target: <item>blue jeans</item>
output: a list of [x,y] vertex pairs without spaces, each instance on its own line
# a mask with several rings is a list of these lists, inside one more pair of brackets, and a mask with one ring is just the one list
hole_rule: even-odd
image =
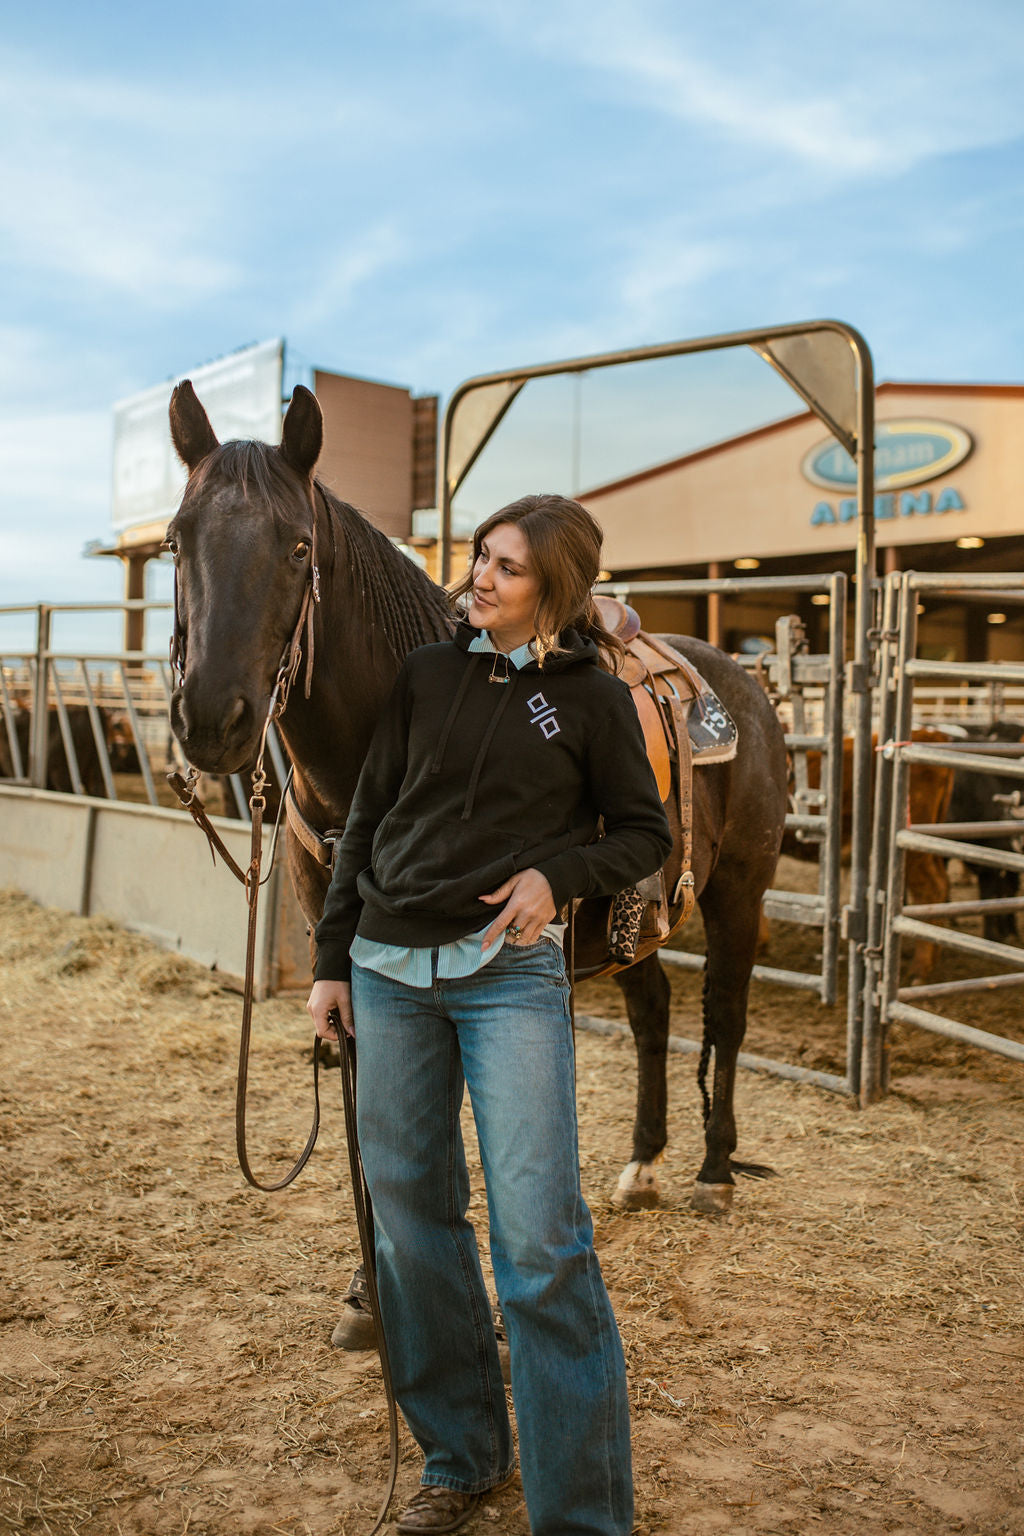
[[546,940],[525,948],[506,945],[488,965],[470,977],[438,981],[417,989],[354,965],[352,991],[358,1058],[358,1133],[375,1219],[379,1288],[397,1399],[425,1458],[422,1483],[479,1493],[503,1481],[514,1467],[514,1453],[492,1323],[473,1227],[467,1219],[469,1183],[459,1119],[465,1084],[469,1087],[486,1184],[493,1270],[508,1333],[522,1481],[533,1536],[629,1536],[633,1512],[628,1399],[621,1343],[594,1249],[592,1222],[580,1188],[575,1101],[574,1064],[564,960],[556,945]]

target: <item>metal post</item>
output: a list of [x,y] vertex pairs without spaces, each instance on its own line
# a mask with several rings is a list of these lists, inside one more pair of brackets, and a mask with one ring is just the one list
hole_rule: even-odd
[[[118,668],[120,676],[126,709],[146,791],[148,803],[155,806],[159,803],[156,793],[141,725],[132,693],[127,665],[122,660]],[[102,754],[109,766],[109,754],[104,740]]]
[[79,662],[83,690],[102,777],[104,783],[106,798],[113,801],[118,798],[108,755],[103,723],[93,693],[86,662],[83,658]]
[[[722,618],[723,598],[719,591],[711,591],[707,598],[707,615],[706,638],[709,644],[722,648],[723,644],[723,629]],[[720,561],[711,561],[708,566],[708,579],[719,580],[725,575]]]
[[73,735],[68,714],[61,687],[59,670],[55,668],[52,674],[55,706],[68,770],[73,792],[79,796],[85,793]]
[[866,911],[868,865],[870,848],[871,692],[872,645],[870,639],[875,591],[874,506],[874,383],[871,353],[862,342],[855,347],[860,372],[858,394],[857,471],[858,529],[856,552],[854,658],[849,670],[847,688],[854,700],[850,903],[844,912],[846,937],[849,941],[848,983],[847,1052],[852,1092],[858,1094],[862,1043],[862,998],[864,982],[864,946],[867,934]]
[[48,701],[49,661],[52,611],[49,605],[39,604],[37,610],[37,630],[33,685],[33,709],[31,727],[29,757],[29,781],[33,788],[45,789],[47,776],[49,721]]
[[[827,744],[823,753],[820,783],[827,793],[826,807],[827,833],[819,852],[819,890],[825,901],[826,919],[823,931],[822,967],[822,1000],[826,1005],[835,1003],[837,965],[838,931],[834,917],[839,905],[844,719],[844,682],[843,663],[846,641],[846,577],[841,573],[835,573],[830,581],[829,648],[831,672],[826,691],[826,717],[824,726]],[[852,1086],[855,1076],[847,1061],[847,1074]]]
[[[884,1076],[883,1057],[883,1031],[879,1018],[882,943],[886,913],[886,872],[893,775],[893,761],[879,750],[876,768],[869,883],[871,897],[867,912],[860,1091],[860,1103],[865,1107],[882,1097]],[[894,573],[885,582],[879,653],[878,694],[879,698],[878,745],[881,750],[892,739],[895,710],[897,618],[900,593],[900,577]]]
[[913,679],[907,664],[915,655],[917,640],[917,595],[910,572],[901,579],[901,589],[896,677],[897,689],[893,725],[891,800],[888,819],[888,846],[887,868],[878,872],[885,877],[885,900],[880,1021],[883,1030],[880,1047],[879,1088],[884,1093],[888,1079],[888,1066],[885,1030],[890,1017],[890,1006],[896,999],[899,983],[901,937],[895,925],[903,904],[905,869],[905,853],[898,836],[907,820],[910,764],[900,743],[911,740],[913,717]]
[[17,709],[8,687],[4,667],[0,663],[0,712],[2,712],[4,728],[11,760],[13,778],[17,781],[26,778],[26,770],[17,731]]
[[[146,620],[145,608],[134,606],[135,601],[145,599],[145,572],[149,556],[140,557],[136,554],[122,555],[124,574],[126,605],[124,611],[124,648],[126,652],[143,652]],[[142,662],[133,662],[132,667],[137,670],[141,670]]]

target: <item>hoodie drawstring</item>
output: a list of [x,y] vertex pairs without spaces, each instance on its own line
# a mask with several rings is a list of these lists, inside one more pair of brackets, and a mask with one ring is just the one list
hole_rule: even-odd
[[518,674],[513,670],[509,680],[509,685],[501,690],[501,696],[484,736],[475,760],[461,817],[461,821],[467,821],[471,818],[477,788],[485,757],[502,715],[513,693]]
[[462,679],[442,729],[431,765],[430,772],[435,775],[441,771],[443,756],[458,713],[474,672],[473,665],[467,665]]

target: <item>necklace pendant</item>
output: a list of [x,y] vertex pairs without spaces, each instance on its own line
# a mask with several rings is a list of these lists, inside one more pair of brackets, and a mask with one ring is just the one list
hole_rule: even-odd
[[[489,683],[502,684],[508,684],[511,680],[511,665],[509,657],[505,653],[497,652],[494,657],[490,674],[488,679]],[[497,670],[499,660],[504,663],[504,672],[500,674]]]

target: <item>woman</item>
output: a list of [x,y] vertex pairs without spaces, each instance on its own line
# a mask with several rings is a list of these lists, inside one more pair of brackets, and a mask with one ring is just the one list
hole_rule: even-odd
[[398,1521],[399,1532],[452,1532],[468,1519],[483,1492],[501,1486],[513,1472],[513,1448],[491,1314],[467,1207],[470,1191],[458,1118],[465,1084],[469,1087],[485,1177],[494,1275],[508,1333],[522,1481],[533,1536],[582,1532],[624,1536],[633,1526],[628,1404],[621,1344],[594,1250],[591,1219],[580,1190],[569,997],[559,920],[574,898],[617,892],[660,867],[671,848],[668,828],[628,688],[606,668],[622,651],[600,623],[590,594],[600,566],[601,530],[581,505],[557,496],[528,496],[493,515],[476,531],[472,570],[454,594],[466,611],[452,641],[419,649],[406,659],[362,771],[317,934],[318,964],[308,1007],[320,1036],[335,1039],[331,1009],[358,1042],[358,1135],[375,1217],[378,1282],[397,1400],[426,1458],[420,1491]]

